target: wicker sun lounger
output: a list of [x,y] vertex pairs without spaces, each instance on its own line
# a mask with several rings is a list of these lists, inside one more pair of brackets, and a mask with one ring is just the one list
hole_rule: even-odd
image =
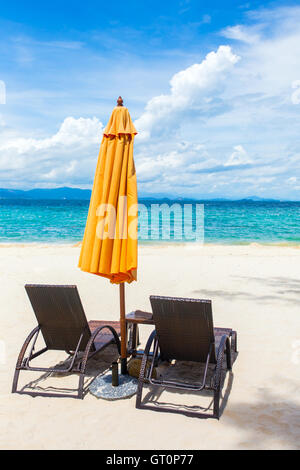
[[[237,333],[229,328],[213,328],[213,322],[211,300],[205,300],[151,296],[150,298],[153,314],[155,329],[150,336],[146,345],[141,365],[136,403],[136,408],[146,408],[158,411],[177,411],[173,408],[160,407],[142,403],[142,391],[145,383],[160,387],[167,387],[196,392],[204,389],[213,390],[214,397],[213,402],[213,413],[208,416],[220,419],[220,409],[219,405],[222,380],[223,368],[223,361],[226,354],[226,361],[227,369],[231,370],[232,365],[231,354],[237,352]],[[192,361],[205,364],[202,380],[200,385],[161,379],[153,378],[152,374],[154,366],[159,359],[164,360]],[[213,374],[208,383],[206,381],[210,364],[213,365]],[[208,418],[207,414],[193,411],[187,414]]]
[[[95,321],[87,322],[86,318],[76,286],[70,285],[26,285],[25,287],[38,322],[38,326],[31,332],[25,341],[18,357],[13,382],[12,393],[28,394],[34,396],[65,396],[84,399],[84,379],[87,363],[90,358],[101,351],[108,345],[115,341],[120,355],[120,327],[119,322]],[[42,393],[31,391],[17,390],[19,375],[21,370],[62,373],[79,372],[79,383],[77,395],[50,393]],[[31,366],[31,361],[49,350],[66,351],[71,357],[70,363],[64,368],[48,368]],[[46,346],[35,352],[35,344],[41,331]],[[30,343],[31,348],[27,357],[25,355]]]

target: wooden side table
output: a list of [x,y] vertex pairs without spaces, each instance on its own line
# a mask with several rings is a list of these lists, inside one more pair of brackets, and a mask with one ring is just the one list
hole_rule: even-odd
[[139,310],[136,310],[126,315],[126,322],[127,332],[129,332],[128,349],[128,355],[136,356],[138,344],[139,344],[139,337],[138,326],[142,324],[147,325],[154,325],[152,313]]

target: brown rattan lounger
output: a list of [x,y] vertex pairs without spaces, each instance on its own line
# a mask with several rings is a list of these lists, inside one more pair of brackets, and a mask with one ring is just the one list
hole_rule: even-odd
[[[13,382],[12,393],[28,394],[34,396],[65,396],[84,399],[84,379],[87,360],[115,341],[120,355],[120,327],[119,322],[94,321],[88,322],[86,318],[76,285],[26,285],[25,288],[37,319],[38,325],[29,335],[25,341],[18,357]],[[17,390],[20,370],[62,373],[79,372],[79,383],[77,395],[56,394]],[[48,350],[66,351],[71,357],[70,365],[64,369],[37,367],[30,366],[30,362]],[[46,346],[35,353],[35,345],[40,332],[41,332]],[[26,351],[31,343],[31,347],[28,357],[25,357]]]
[[[150,299],[155,327],[147,342],[141,365],[136,403],[136,408],[146,408],[161,411],[175,411],[174,408],[156,407],[142,403],[142,392],[145,382],[155,386],[172,388],[191,391],[200,391],[204,389],[213,390],[214,394],[213,417],[219,419],[220,413],[219,407],[223,367],[224,353],[226,357],[227,369],[231,369],[231,352],[237,352],[237,333],[229,328],[213,328],[212,308],[210,300],[192,299],[151,296]],[[184,382],[168,381],[152,378],[153,368],[158,359],[165,360],[191,361],[205,364],[201,385],[189,384]],[[214,364],[213,378],[207,385],[206,381],[209,364]],[[190,415],[207,417],[207,414],[191,412]],[[147,361],[150,361],[150,366],[146,368]],[[153,353],[149,352],[153,344]]]

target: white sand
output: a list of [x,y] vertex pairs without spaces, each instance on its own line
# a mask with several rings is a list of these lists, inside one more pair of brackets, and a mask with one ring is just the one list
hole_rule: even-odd
[[[0,348],[6,347],[6,359],[0,354],[0,447],[30,449],[152,449],[299,449],[300,435],[300,391],[299,382],[300,360],[300,322],[299,313],[300,273],[300,250],[296,248],[251,246],[171,246],[160,247],[140,246],[139,282],[126,288],[127,312],[137,308],[149,310],[149,294],[208,298],[213,300],[215,325],[235,328],[239,335],[239,355],[234,365],[233,374],[227,376],[224,392],[228,400],[220,421],[195,419],[180,415],[135,409],[135,398],[111,403],[97,399],[88,393],[83,401],[67,398],[34,398],[10,393],[16,357],[25,337],[35,325],[35,318],[23,287],[25,283],[77,284],[88,319],[118,319],[118,288],[104,279],[80,272],[76,267],[79,253],[79,247],[55,246],[0,246],[1,311]],[[158,399],[164,402],[187,404],[209,403],[209,397],[164,392]],[[40,386],[51,385],[63,387],[78,383],[73,377],[54,378],[41,382]],[[98,365],[102,369],[114,355],[114,346],[105,352]],[[143,344],[149,333],[149,327],[141,329]],[[30,374],[23,372],[21,384],[28,383]]]

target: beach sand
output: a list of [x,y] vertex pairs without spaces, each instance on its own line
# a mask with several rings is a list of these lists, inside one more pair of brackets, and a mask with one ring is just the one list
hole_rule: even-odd
[[[215,326],[232,327],[238,331],[238,355],[231,374],[227,374],[224,386],[225,406],[220,420],[191,418],[180,414],[162,413],[135,409],[135,398],[114,402],[101,401],[88,393],[83,401],[70,398],[34,398],[10,393],[16,359],[25,337],[37,323],[23,287],[25,283],[77,284],[88,319],[118,320],[118,287],[101,278],[77,270],[79,246],[0,245],[1,310],[0,325],[0,447],[10,449],[293,449],[300,448],[300,320],[299,313],[300,273],[300,249],[289,247],[251,245],[245,246],[202,246],[191,245],[156,246],[144,245],[139,247],[139,281],[126,287],[126,310],[150,309],[149,295],[153,294],[212,299]],[[164,391],[158,398],[159,402],[207,406],[211,400],[210,396]],[[41,387],[52,386],[62,388],[77,385],[77,376],[56,377],[36,382]],[[116,354],[115,346],[110,346],[92,365],[102,371]],[[145,326],[140,329],[143,345],[152,328]],[[34,377],[24,371],[19,385],[27,383]],[[64,357],[51,352],[54,363]],[[36,373],[34,379],[40,378],[42,374]]]

